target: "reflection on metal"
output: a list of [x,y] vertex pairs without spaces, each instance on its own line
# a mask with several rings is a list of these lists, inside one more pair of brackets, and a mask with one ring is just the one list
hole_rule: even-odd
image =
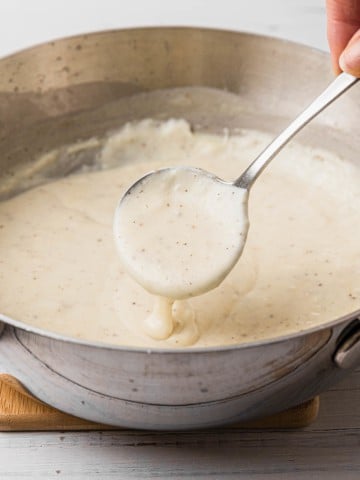
[[337,366],[343,369],[349,369],[354,368],[360,364],[360,322],[357,322],[357,324],[341,343],[336,352],[334,356],[334,360]]

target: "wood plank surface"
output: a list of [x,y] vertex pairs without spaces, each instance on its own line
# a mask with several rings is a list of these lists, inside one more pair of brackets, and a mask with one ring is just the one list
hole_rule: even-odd
[[125,430],[121,431],[69,432],[24,432],[0,433],[0,480],[29,478],[42,479],[131,479],[214,479],[285,480],[358,480],[360,476],[360,370],[355,372],[347,379],[321,396],[321,406],[318,418],[315,423],[301,430],[260,430],[236,428],[230,429],[215,429],[204,432],[182,432],[162,433]]

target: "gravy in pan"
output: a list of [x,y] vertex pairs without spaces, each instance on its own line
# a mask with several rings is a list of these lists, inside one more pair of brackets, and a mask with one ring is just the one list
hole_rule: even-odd
[[[244,131],[234,137],[192,132],[188,123],[183,120],[158,121],[145,120],[127,125],[108,139],[101,153],[103,163],[116,156],[121,166],[107,170],[80,173],[32,189],[0,204],[0,310],[4,315],[44,328],[78,338],[130,346],[162,347],[226,345],[273,337],[310,328],[360,308],[360,247],[358,231],[360,204],[360,170],[327,151],[312,149],[293,143],[282,152],[253,187],[249,207],[250,228],[246,244],[239,262],[219,286],[205,294],[168,304],[159,301],[155,309],[155,318],[150,316],[154,309],[154,297],[128,275],[120,262],[113,237],[112,227],[114,211],[119,198],[136,179],[153,169],[184,164],[202,168],[230,181],[237,177],[271,139],[267,134],[254,131]],[[170,314],[169,324],[159,323],[159,317]],[[211,239],[204,238],[204,249]]]

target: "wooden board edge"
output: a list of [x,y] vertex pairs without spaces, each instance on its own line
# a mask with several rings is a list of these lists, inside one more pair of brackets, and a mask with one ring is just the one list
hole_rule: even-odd
[[[100,424],[85,420],[62,412],[34,398],[22,385],[16,378],[6,374],[0,374],[0,431],[66,431],[89,430],[120,430],[124,428]],[[282,412],[257,420],[236,424],[226,427],[230,429],[268,429],[272,428],[281,429],[293,429],[306,427],[315,421],[318,416],[320,401],[318,396],[299,405]]]

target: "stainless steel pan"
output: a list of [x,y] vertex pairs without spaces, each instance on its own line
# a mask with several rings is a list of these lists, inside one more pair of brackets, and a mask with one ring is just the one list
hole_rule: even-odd
[[[218,112],[209,105],[200,105],[194,112],[174,106],[168,114],[181,116],[210,129],[243,127],[263,129],[275,133],[300,111],[331,79],[328,55],[315,50],[280,40],[241,33],[201,29],[175,28],[152,28],[97,33],[57,41],[21,52],[0,61],[0,185],[7,180],[16,166],[36,159],[40,153],[96,135],[100,136],[129,120],[159,114],[159,112],[134,107],[122,101],[135,93],[157,89],[184,86],[206,86],[232,91],[241,98],[241,112]],[[360,363],[360,311],[353,311],[344,317],[308,331],[268,341],[219,348],[171,350],[127,348],[77,341],[1,316],[0,363],[4,372],[14,375],[38,398],[66,412],[99,422],[138,428],[159,429],[181,429],[219,425],[269,414],[308,399],[345,375],[347,371]],[[302,140],[313,145],[321,145],[340,153],[350,161],[359,162],[360,132],[360,89],[356,88],[341,99],[302,133]],[[67,169],[58,167],[48,172],[49,178],[66,174],[72,168],[68,164]],[[354,235],[360,234],[355,224]]]

